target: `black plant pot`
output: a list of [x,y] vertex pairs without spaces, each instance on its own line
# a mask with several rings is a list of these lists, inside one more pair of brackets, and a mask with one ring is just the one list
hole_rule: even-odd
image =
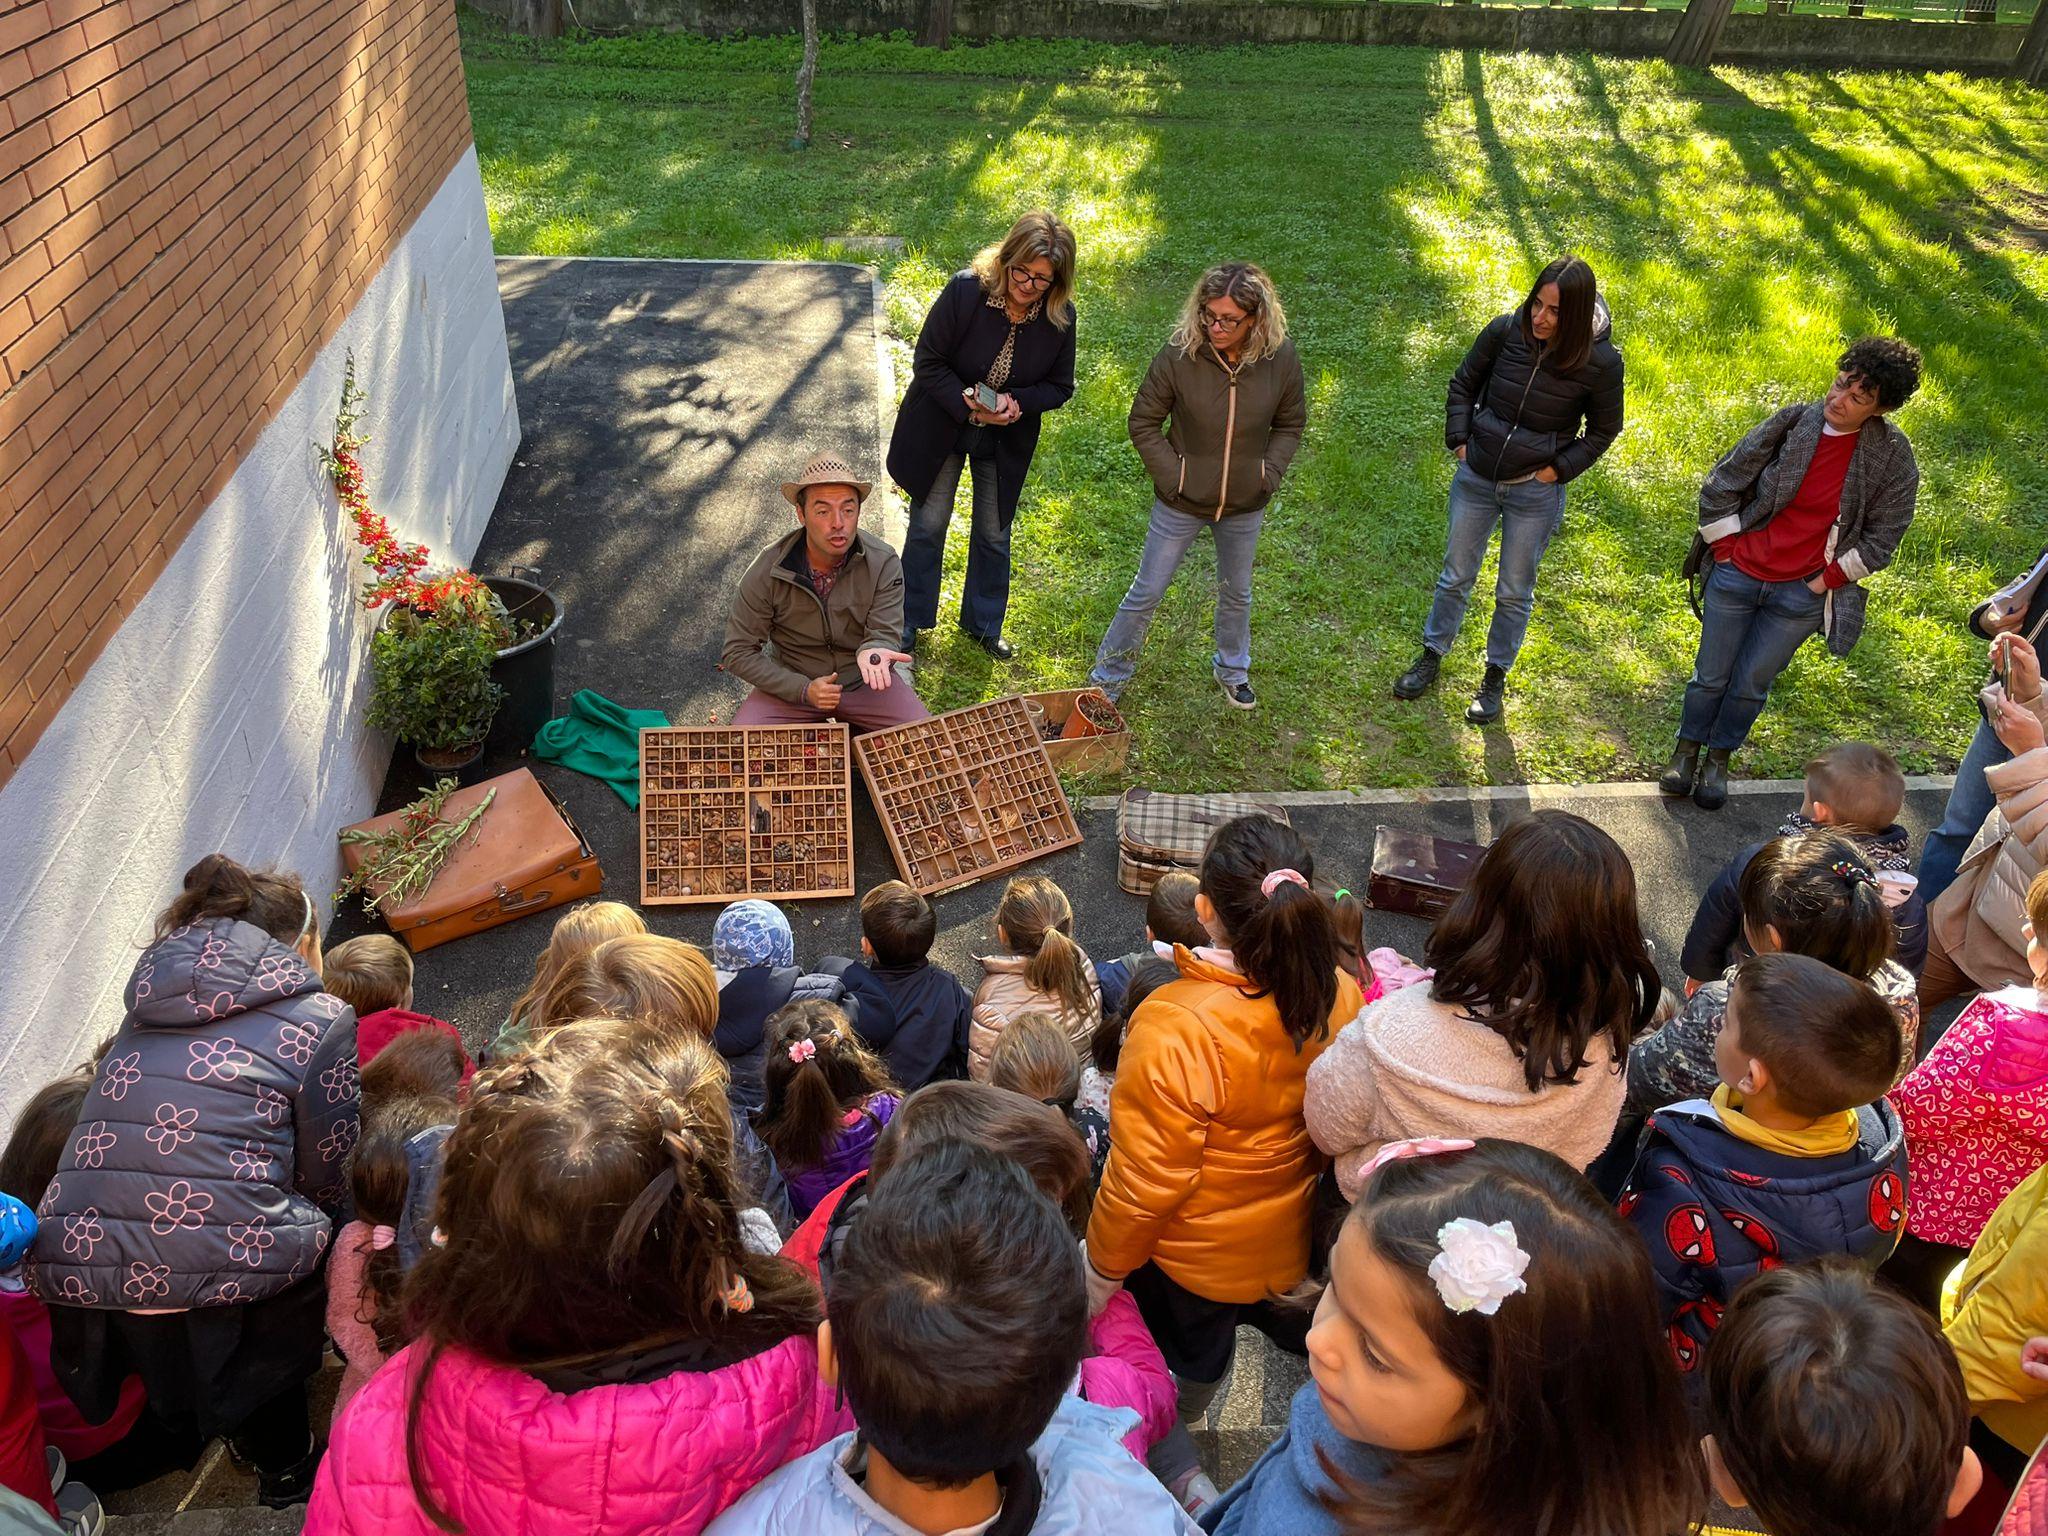
[[432,778],[455,777],[459,783],[466,782],[466,773],[484,756],[484,743],[480,740],[465,746],[443,749],[414,748],[414,759]]
[[482,750],[494,760],[527,754],[539,729],[554,716],[554,679],[556,646],[566,607],[547,587],[517,575],[483,577],[484,584],[500,599],[514,623],[538,626],[532,637],[499,651],[491,670],[492,679],[504,690],[504,697]]

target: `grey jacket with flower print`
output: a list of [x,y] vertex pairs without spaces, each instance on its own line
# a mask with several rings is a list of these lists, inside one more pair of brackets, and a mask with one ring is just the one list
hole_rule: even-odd
[[125,990],[126,1016],[100,1063],[72,1137],[38,1210],[41,1224],[29,1271],[30,1284],[47,1302],[123,1310],[171,1310],[261,1300],[316,1272],[346,1195],[346,1162],[357,1136],[356,1015],[338,999],[321,991],[320,978],[296,952],[253,925],[224,918],[177,929],[145,951]]

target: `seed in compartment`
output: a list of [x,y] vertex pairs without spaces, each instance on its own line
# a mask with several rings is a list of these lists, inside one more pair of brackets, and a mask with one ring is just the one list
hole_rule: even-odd
[[774,842],[771,852],[771,861],[779,864],[792,862],[797,856],[794,847],[791,842],[785,840]]

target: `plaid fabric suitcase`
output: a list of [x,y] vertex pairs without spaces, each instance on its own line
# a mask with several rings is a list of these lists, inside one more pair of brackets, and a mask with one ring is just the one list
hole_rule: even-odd
[[1264,814],[1283,824],[1291,824],[1284,807],[1247,796],[1215,794],[1192,795],[1162,794],[1140,788],[1125,790],[1119,804],[1117,820],[1119,851],[1119,887],[1132,894],[1147,895],[1162,875],[1176,869],[1197,870],[1210,836],[1223,823],[1247,814]]

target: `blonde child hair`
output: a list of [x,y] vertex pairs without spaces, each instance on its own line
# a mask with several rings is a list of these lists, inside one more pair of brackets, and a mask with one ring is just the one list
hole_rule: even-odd
[[372,934],[350,939],[325,951],[321,965],[322,989],[349,1005],[360,1018],[383,1010],[409,1008],[413,995],[414,961],[403,943],[388,934]]
[[717,980],[707,956],[693,945],[658,935],[641,933],[610,939],[574,959],[557,975],[544,998],[540,1016],[541,1027],[551,1029],[576,1018],[603,1017],[629,1022],[658,1034],[709,1040],[715,1030],[718,1012]]
[[548,944],[538,959],[529,986],[514,1003],[491,1055],[498,1058],[508,1037],[516,1041],[539,1026],[544,998],[562,971],[577,958],[613,938],[646,933],[646,924],[636,909],[617,901],[599,901],[572,907],[557,920]]
[[1041,876],[1014,877],[1008,884],[996,914],[1000,938],[1012,952],[1029,960],[1023,976],[1031,988],[1055,998],[1066,1012],[1075,1015],[1087,1014],[1097,1007],[1097,990],[1090,976],[1086,956],[1072,937],[1073,913],[1068,897],[1054,881]]
[[991,1050],[988,1081],[992,1086],[1010,1090],[1064,1112],[1070,1111],[1079,1093],[1082,1063],[1072,1041],[1055,1016],[1042,1010],[1028,1010],[1013,1017]]

